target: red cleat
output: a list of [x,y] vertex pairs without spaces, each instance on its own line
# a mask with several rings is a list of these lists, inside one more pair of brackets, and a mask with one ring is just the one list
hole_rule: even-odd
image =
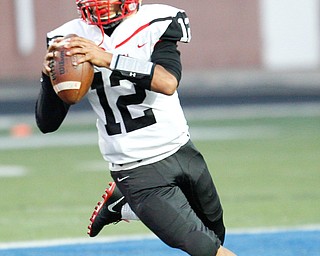
[[113,223],[117,223],[122,220],[121,217],[121,208],[126,202],[124,197],[116,186],[115,182],[109,182],[110,187],[105,190],[105,194],[102,196],[103,200],[97,203],[97,205],[90,219],[90,224],[88,227],[88,232],[87,232],[90,237],[95,237],[102,229],[106,225]]

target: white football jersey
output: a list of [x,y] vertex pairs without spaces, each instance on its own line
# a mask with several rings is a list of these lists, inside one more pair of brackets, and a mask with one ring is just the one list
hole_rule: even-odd
[[[104,158],[109,161],[111,170],[126,169],[158,161],[174,153],[189,140],[188,126],[181,107],[177,92],[170,96],[143,89],[127,80],[114,79],[111,75],[112,71],[106,68],[95,67],[95,75],[93,83],[87,95],[90,102],[97,116],[97,126],[99,137],[99,147]],[[80,19],[75,19],[48,33],[47,37],[51,39],[69,34],[74,34],[91,40],[98,44],[103,40],[101,47],[107,51],[116,54],[120,54],[139,59],[149,61],[155,45],[166,32],[165,37],[176,41],[189,42],[190,38],[189,20],[183,11],[170,6],[158,5],[143,5],[136,14],[123,21],[114,31],[110,37],[106,33],[103,37],[98,26],[88,25]],[[168,27],[174,21],[178,25],[168,31]]]

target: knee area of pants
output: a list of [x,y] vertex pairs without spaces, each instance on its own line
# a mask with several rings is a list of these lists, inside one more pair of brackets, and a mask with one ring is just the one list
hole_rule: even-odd
[[221,244],[218,238],[214,239],[213,239],[206,234],[199,231],[195,231],[188,234],[185,240],[185,246],[186,252],[193,256],[215,256]]

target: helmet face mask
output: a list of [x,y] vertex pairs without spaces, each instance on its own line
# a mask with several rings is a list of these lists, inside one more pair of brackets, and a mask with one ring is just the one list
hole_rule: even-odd
[[133,14],[138,10],[140,1],[138,0],[76,0],[77,7],[81,18],[89,24],[92,25],[97,25],[106,29],[113,27],[120,23],[123,19]]

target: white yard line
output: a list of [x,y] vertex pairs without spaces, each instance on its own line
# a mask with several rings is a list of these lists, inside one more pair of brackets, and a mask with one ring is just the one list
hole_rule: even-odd
[[[289,117],[312,116],[320,116],[320,103],[297,103],[293,104],[283,103],[277,103],[273,104],[256,104],[242,105],[220,106],[189,107],[185,107],[184,110],[186,117],[189,121],[199,120],[235,119],[247,119],[259,117]],[[18,114],[16,115],[0,115],[0,130],[8,129],[13,125],[19,123],[26,123],[31,125],[35,125],[35,119],[33,114]],[[66,118],[63,125],[89,124],[95,125],[95,115],[93,111],[75,112],[70,111],[70,112]]]
[[[199,108],[186,108],[185,111],[186,116],[189,121],[199,120],[236,119],[244,119],[270,117],[278,118],[285,117],[314,116],[320,116],[320,104],[307,103],[309,104],[279,104],[257,105],[225,106],[203,107]],[[0,136],[0,150],[35,148],[63,146],[92,145],[97,145],[97,134],[94,127],[95,121],[95,115],[90,111],[78,113],[71,112],[67,117],[63,125],[66,127],[70,125],[85,125],[92,124],[93,128],[92,132],[56,132],[51,134],[43,135],[38,132],[28,137],[18,138],[7,136]],[[190,132],[193,140],[225,140],[246,139],[267,138],[277,136],[278,132],[276,127],[266,126],[243,126],[241,127],[191,127]],[[21,123],[26,123],[34,126],[34,117],[29,115],[15,115],[11,116],[0,116],[0,130],[9,130],[14,124]]]
[[[97,132],[93,131],[91,132],[65,132],[43,135],[42,134],[32,135],[28,137],[12,137],[8,136],[4,137],[0,137],[0,151],[3,150],[26,149],[33,148],[56,147],[65,146],[63,147],[85,145],[97,145],[98,141]],[[213,140],[228,140],[251,139],[267,138],[276,137],[279,132],[277,131],[276,127],[268,126],[243,126],[239,127],[191,127],[190,130],[191,137],[194,141]]]
[[43,135],[39,134],[21,138],[17,137],[18,138],[12,137],[0,137],[0,151],[3,150],[22,149],[52,147],[68,146],[97,145],[98,141],[97,137],[97,133],[93,131],[94,132],[88,132],[66,133],[60,133],[58,132],[54,134]]
[[27,175],[27,171],[26,167],[22,166],[10,165],[0,165],[0,178],[4,177],[8,178],[9,177],[19,177]]

